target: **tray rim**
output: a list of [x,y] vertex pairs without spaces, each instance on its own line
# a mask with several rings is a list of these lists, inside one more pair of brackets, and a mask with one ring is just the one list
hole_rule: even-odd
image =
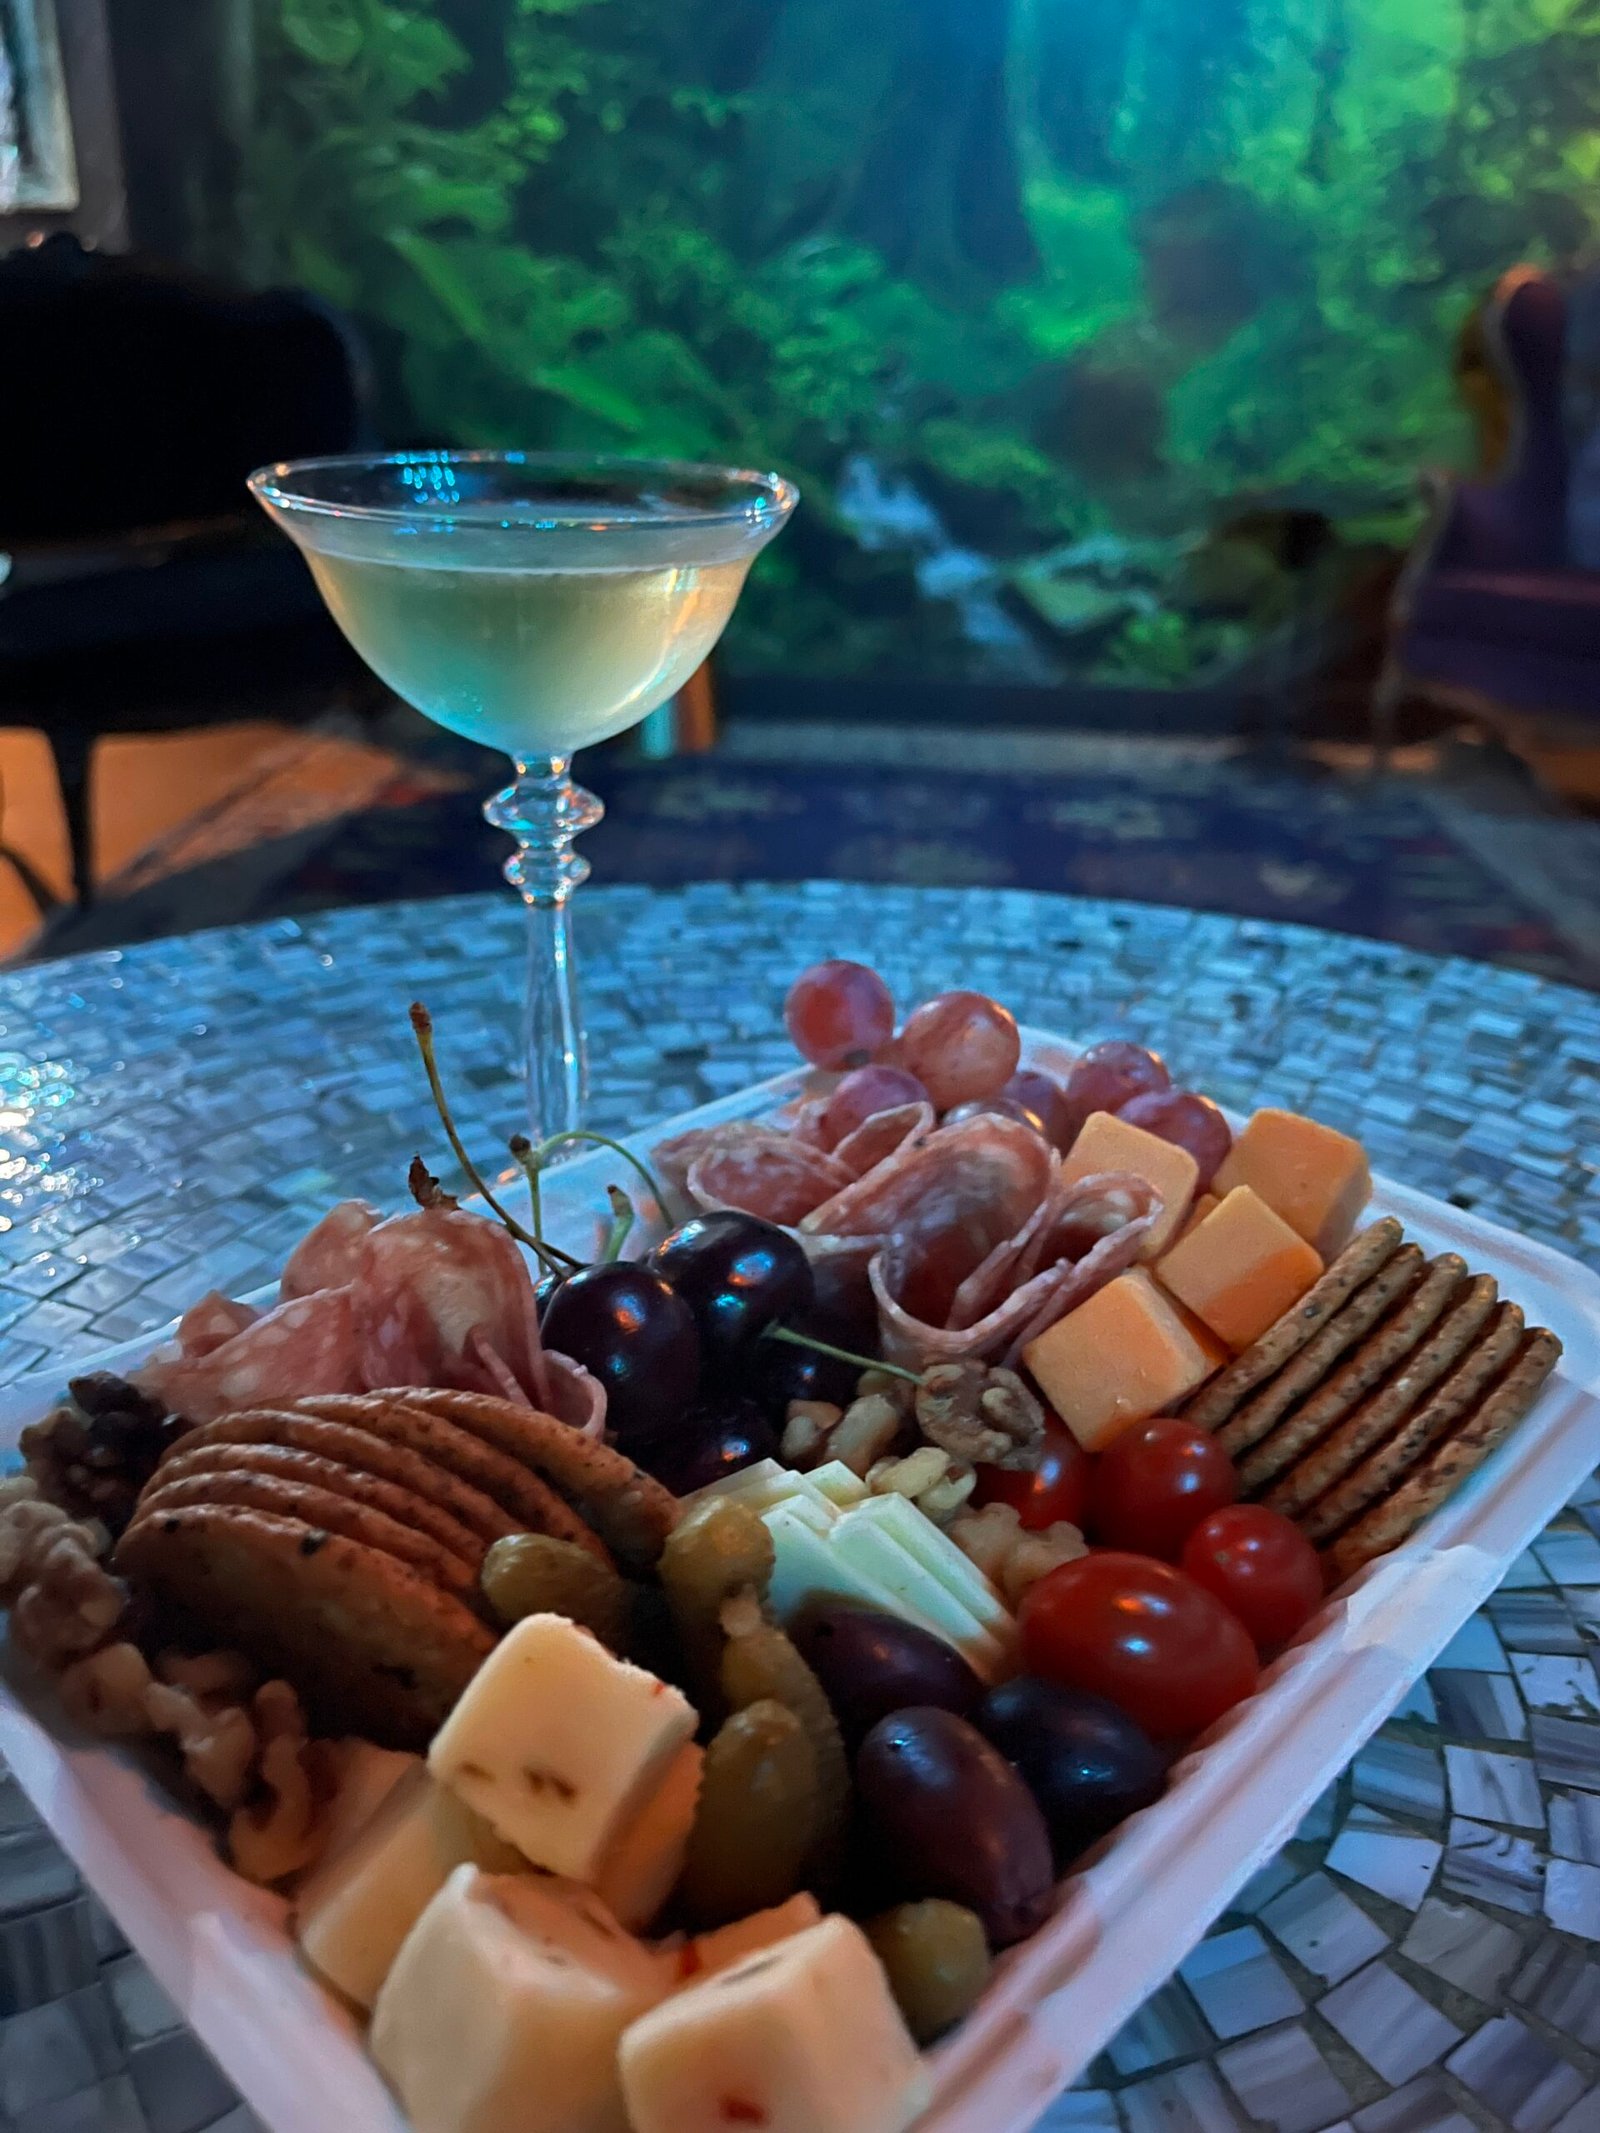
[[[1546,1497],[1534,1484],[1546,1464],[1573,1475],[1558,1503],[1520,1512],[1531,1539],[1600,1459],[1600,1275],[1557,1249],[1383,1176],[1374,1176],[1373,1210],[1398,1214],[1410,1229],[1468,1244],[1498,1273],[1554,1290],[1593,1336],[1587,1361],[1571,1351],[1519,1433],[1406,1544],[1367,1568],[1263,1678],[1262,1689],[1178,1764],[1178,1782],[1073,1871],[1064,1903],[1040,1932],[1006,1956],[980,2008],[931,2055],[937,2089],[917,2133],[1024,2133],[1152,1989],[1182,1961],[1237,1892],[1503,1577],[1517,1549],[1484,1549],[1470,1537],[1499,1504]],[[154,1868],[124,1842],[116,1889],[84,1876],[248,2101],[276,2129],[306,2133],[304,2073],[315,2055],[320,2121],[371,2133],[404,2133],[405,2122],[368,2057],[355,2026],[300,1966],[287,1933],[287,1904],[242,1882],[212,1856],[245,1939],[229,1931],[230,1913],[205,1908],[180,1919],[148,1909]],[[127,1752],[56,1730],[7,1671],[0,1673],[0,1746],[32,1803],[75,1861],[119,1841],[112,1827],[92,1828],[104,1791],[124,1808],[145,1788],[143,1831],[177,1825],[181,1851],[210,1845],[201,1825],[159,1794]],[[690,1128],[774,1112],[819,1084],[801,1068],[772,1075],[620,1138],[638,1152]],[[42,1365],[0,1392],[0,1453],[14,1449],[16,1428],[58,1396],[64,1370],[125,1367],[171,1338],[176,1322],[73,1362]],[[553,1232],[573,1245],[584,1242],[573,1226],[610,1158],[599,1149],[553,1169],[545,1192]],[[1279,1774],[1269,1746],[1291,1726],[1299,1729],[1299,1776],[1264,1799],[1230,1782],[1240,1759],[1253,1759],[1252,1781]],[[1131,1924],[1141,1907],[1129,1882],[1158,1869],[1184,1882],[1187,1904],[1159,1904],[1160,1930]],[[1077,1047],[1055,1033],[1024,1027],[1024,1058],[1045,1066],[1071,1058]],[[118,1783],[86,1786],[77,1766],[85,1759]],[[264,1952],[246,1944],[259,1931],[276,1941]],[[1196,1846],[1192,1822],[1203,1812],[1206,1840]],[[1232,1853],[1217,1860],[1221,1830]]]

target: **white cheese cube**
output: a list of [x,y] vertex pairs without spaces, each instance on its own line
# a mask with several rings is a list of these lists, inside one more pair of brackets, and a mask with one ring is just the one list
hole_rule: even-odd
[[698,1799],[704,1753],[691,1742],[680,1749],[657,1790],[623,1830],[601,1864],[595,1886],[597,1893],[624,1926],[637,1933],[650,1925],[671,1894],[681,1872]]
[[894,2004],[881,1968],[859,1926],[833,1915],[807,1930],[672,1996],[633,2024],[621,2040],[621,2078],[634,2133],[711,2133],[712,2128],[759,2127],[766,2133],[901,2133],[930,2099],[929,2077]]
[[318,1864],[333,1859],[375,1815],[400,1781],[423,1765],[421,1756],[383,1749],[369,1742],[353,1739],[338,1743],[336,1790],[327,1813],[326,1831]]
[[373,2058],[394,2089],[416,2133],[627,2133],[616,2062],[618,2039],[628,2025],[658,2001],[670,1983],[670,1966],[623,1931],[591,1891],[543,1876],[490,1877],[470,1867],[457,1870],[430,1903],[404,1944],[377,2000],[370,2037]]
[[688,1939],[677,1955],[678,1974],[684,1985],[695,1983],[744,1961],[747,1957],[818,1924],[823,1914],[814,1896],[801,1891],[781,1904]]
[[558,1614],[537,1614],[518,1622],[488,1656],[432,1743],[428,1760],[435,1777],[479,1813],[532,1864],[592,1884],[605,1858],[695,1730],[696,1713],[678,1690],[610,1653],[591,1633]]
[[419,1758],[363,1829],[319,1865],[302,1886],[294,1904],[293,1931],[308,1962],[321,1977],[357,2006],[369,2008],[407,1933],[455,1868],[470,1862],[504,1873],[522,1866],[521,1858],[459,1801],[435,1784]]

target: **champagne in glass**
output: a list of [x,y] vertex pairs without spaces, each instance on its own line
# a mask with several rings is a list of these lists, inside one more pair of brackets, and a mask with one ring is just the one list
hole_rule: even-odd
[[600,818],[601,805],[567,774],[573,750],[630,728],[680,688],[721,636],[755,554],[783,526],[798,497],[780,477],[668,462],[575,459],[562,455],[446,453],[299,462],[263,470],[250,478],[255,496],[302,549],[330,611],[354,647],[397,694],[440,725],[512,756],[518,777],[484,809],[520,846],[504,870],[527,902],[530,922],[527,1047],[530,1130],[535,1139],[578,1125],[584,1099],[584,1051],[572,961],[569,897],[590,871],[572,841]]

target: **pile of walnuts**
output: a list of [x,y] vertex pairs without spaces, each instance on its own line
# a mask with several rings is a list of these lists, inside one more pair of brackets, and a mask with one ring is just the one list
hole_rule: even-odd
[[271,1884],[309,1865],[320,1849],[338,1773],[335,1745],[310,1740],[297,1696],[285,1681],[263,1682],[241,1654],[158,1652],[152,1665],[136,1641],[129,1589],[103,1563],[112,1538],[104,1525],[50,1501],[31,1472],[0,1481],[0,1604],[10,1609],[10,1637],[24,1656],[45,1673],[55,1674],[68,1715],[89,1730],[109,1738],[170,1738],[197,1792],[227,1817],[227,1848],[232,1865],[250,1880]]

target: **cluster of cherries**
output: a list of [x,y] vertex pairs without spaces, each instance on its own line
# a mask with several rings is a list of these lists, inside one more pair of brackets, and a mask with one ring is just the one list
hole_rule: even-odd
[[927,1101],[946,1123],[989,1112],[1021,1120],[1065,1154],[1091,1113],[1108,1112],[1191,1151],[1200,1167],[1199,1190],[1206,1188],[1231,1147],[1232,1134],[1221,1110],[1203,1095],[1173,1087],[1167,1067],[1153,1052],[1126,1040],[1114,1039],[1092,1045],[1076,1058],[1064,1081],[1020,1064],[1021,1044],[1016,1019],[1001,1003],[974,990],[943,992],[914,1009],[896,1033],[894,1000],[882,977],[864,964],[832,959],[807,969],[791,986],[784,1009],[787,1028],[801,1056],[816,1067],[841,1074],[822,1116],[823,1139],[834,1147],[864,1121],[891,1107]]
[[682,1495],[777,1451],[779,1430],[791,1399],[849,1400],[869,1358],[839,1350],[836,1340],[854,1331],[819,1315],[810,1263],[797,1239],[770,1221],[729,1210],[696,1216],[672,1231],[641,1260],[596,1264],[539,1283],[541,1329],[546,1345],[587,1368],[606,1387],[608,1428],[622,1450]]

